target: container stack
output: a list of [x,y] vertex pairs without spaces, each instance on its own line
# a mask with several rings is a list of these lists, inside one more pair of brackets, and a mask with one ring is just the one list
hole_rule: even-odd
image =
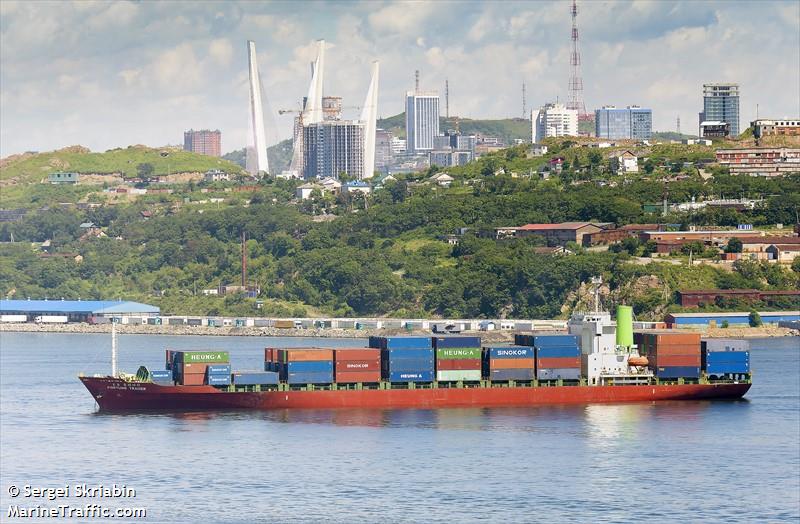
[[634,332],[634,342],[638,344],[640,353],[647,356],[650,367],[658,378],[668,379],[677,378],[698,378],[700,374],[701,360],[701,344],[699,333],[677,333],[673,331]]
[[433,337],[432,341],[434,346],[436,359],[436,379],[441,382],[462,381],[480,381],[482,377],[482,362],[481,341],[480,337]]
[[740,347],[726,344],[719,347],[709,347],[708,343],[704,341],[702,344],[701,357],[701,366],[708,376],[718,378],[728,377],[734,375],[745,375],[750,374],[750,352]]
[[483,363],[485,375],[492,381],[507,381],[512,380],[526,381],[535,379],[535,360],[533,347],[521,346],[503,346],[499,347],[483,347]]
[[536,371],[538,380],[554,380],[558,379],[569,380],[579,380],[581,376],[581,351],[578,335],[556,334],[547,335],[533,335],[532,340],[536,356]]
[[280,379],[290,384],[333,384],[333,373],[334,365],[332,349],[308,348],[310,349],[277,349],[277,367]]
[[[229,353],[224,351],[174,351],[172,355],[172,366],[173,378],[177,384],[187,386],[210,384],[211,385],[228,385],[230,381]],[[215,377],[212,382],[208,382],[209,375],[208,370],[209,366],[215,366],[211,374]],[[227,382],[224,376],[227,375]]]
[[431,337],[370,337],[369,342],[370,347],[381,349],[382,377],[391,382],[432,382],[435,377],[434,352]]
[[173,376],[171,370],[167,369],[168,370],[150,370],[150,378],[152,382],[158,385],[167,386],[175,385],[174,384]]
[[381,381],[381,350],[374,348],[370,348],[366,349],[360,348],[358,349],[338,349],[334,350],[335,369],[335,382],[340,383],[376,383]]
[[272,348],[265,348],[265,361],[264,370],[267,371],[278,372],[278,349]]
[[231,364],[208,364],[206,371],[206,384],[214,386],[227,386],[231,384]]

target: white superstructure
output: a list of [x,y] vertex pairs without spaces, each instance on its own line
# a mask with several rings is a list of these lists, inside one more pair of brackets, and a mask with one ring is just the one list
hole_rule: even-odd
[[361,119],[364,124],[364,165],[362,178],[370,178],[374,175],[375,169],[375,155],[377,124],[378,87],[379,83],[379,62],[375,60],[372,64],[371,79],[370,83],[362,110]]
[[246,155],[246,170],[255,176],[269,172],[268,159],[262,100],[262,84],[258,69],[255,45],[254,41],[248,41],[249,84],[250,90],[250,112],[248,145]]

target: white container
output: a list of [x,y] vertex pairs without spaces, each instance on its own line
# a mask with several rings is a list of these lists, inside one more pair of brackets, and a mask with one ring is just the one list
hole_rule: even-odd
[[39,316],[35,317],[35,322],[38,323],[61,324],[68,323],[68,316],[64,315],[63,316],[59,315],[60,316]]
[[446,382],[463,381],[480,381],[482,377],[481,374],[481,370],[446,370],[442,371],[438,371],[436,375],[438,381]]
[[4,315],[0,315],[0,322],[23,323],[27,322],[27,315],[2,314]]

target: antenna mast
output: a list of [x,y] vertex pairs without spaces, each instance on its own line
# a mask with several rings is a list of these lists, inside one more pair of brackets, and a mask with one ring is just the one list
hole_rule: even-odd
[[241,283],[241,287],[246,287],[247,259],[246,250],[246,233],[242,230],[241,239],[241,262],[242,266]]
[[526,89],[526,85],[523,81],[522,86],[522,117],[523,119],[527,118],[527,110]]
[[583,98],[583,89],[582,78],[580,75],[580,69],[581,61],[578,43],[579,41],[579,35],[577,25],[577,16],[578,12],[576,0],[573,0],[571,8],[572,28],[571,35],[572,45],[572,49],[570,61],[571,69],[571,75],[569,81],[569,98],[567,108],[573,110],[577,110],[580,118],[586,115],[586,110]]
[[680,121],[680,117],[678,114],[676,122],[676,130],[678,134],[681,134]]
[[446,78],[445,85],[445,96],[446,114],[446,118],[450,119],[449,118],[449,82]]
[[112,317],[111,321],[112,329],[111,333],[112,337],[111,358],[112,374],[111,372],[112,377],[117,377],[117,367],[118,353],[117,344],[116,323],[116,319]]
[[415,70],[415,93],[419,93],[419,70]]

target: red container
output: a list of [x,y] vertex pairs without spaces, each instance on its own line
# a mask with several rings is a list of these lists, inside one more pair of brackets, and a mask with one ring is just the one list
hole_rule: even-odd
[[205,374],[193,373],[189,374],[183,374],[181,384],[187,386],[196,386],[205,384]]
[[180,373],[184,375],[193,374],[198,374],[205,375],[208,364],[206,363],[185,363],[181,365]]
[[699,353],[694,355],[664,355],[660,354],[652,357],[653,362],[649,365],[654,368],[661,367],[699,367],[701,364],[701,358]]
[[273,348],[265,348],[265,362],[274,362],[275,360],[277,350]]
[[502,358],[498,359],[490,359],[490,369],[534,369],[535,361],[533,358],[527,358],[511,359]]
[[165,362],[167,366],[167,369],[171,369],[170,368],[173,362],[174,354],[173,350],[171,350],[167,349],[165,355]]
[[697,345],[683,344],[685,345],[676,345],[658,346],[652,349],[649,354],[662,356],[669,355],[700,355],[700,348],[699,344]]
[[373,359],[369,360],[337,360],[335,364],[336,373],[353,372],[380,371],[381,367],[380,359]]
[[372,348],[365,349],[361,348],[350,349],[346,348],[343,349],[339,348],[334,351],[334,356],[336,361],[346,361],[379,360],[380,358],[380,349]]
[[438,371],[459,370],[480,370],[482,366],[481,359],[442,359],[436,361],[436,368]]
[[333,360],[333,349],[308,348],[310,349],[282,349],[278,350],[278,357],[277,361],[282,362],[320,361],[329,361]]
[[337,371],[335,379],[337,383],[347,383],[370,382],[379,382],[381,379],[381,374],[380,369],[376,371],[343,372],[341,373]]
[[551,358],[541,358],[537,360],[537,369],[548,369],[571,368],[581,368],[581,361],[580,357],[553,357]]

